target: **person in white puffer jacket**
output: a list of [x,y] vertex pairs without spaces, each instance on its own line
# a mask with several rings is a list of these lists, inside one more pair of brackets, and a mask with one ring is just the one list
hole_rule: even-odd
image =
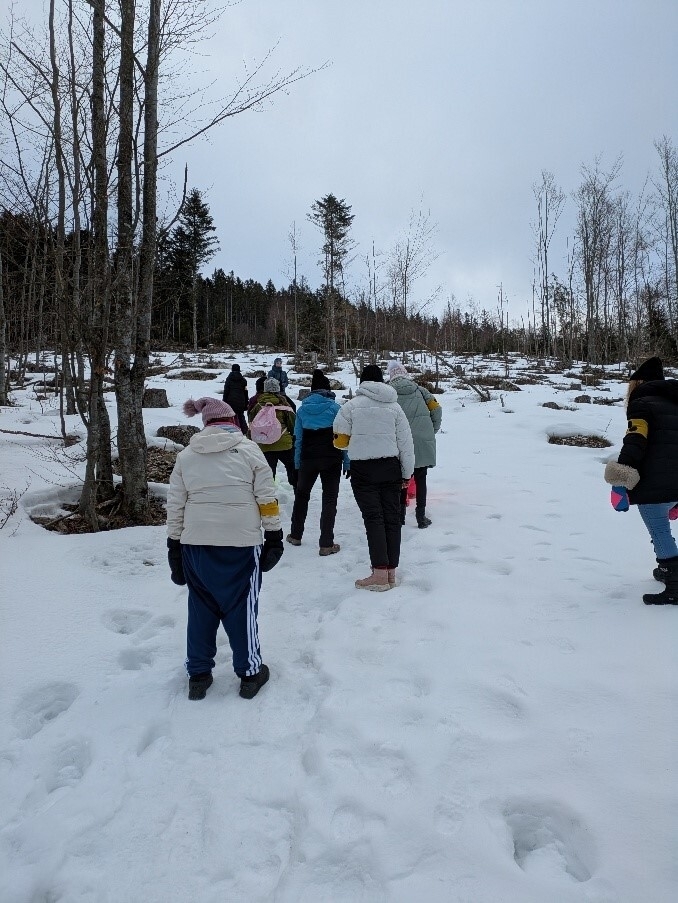
[[390,590],[396,583],[396,569],[399,565],[401,534],[400,493],[413,474],[415,460],[412,433],[406,416],[397,401],[397,394],[393,388],[384,384],[382,370],[376,365],[367,365],[362,372],[356,397],[344,404],[333,423],[335,447],[348,450],[352,489],[364,521],[372,570],[371,576],[355,581],[356,588],[378,591]]
[[173,583],[188,586],[187,670],[189,677],[189,699],[203,699],[212,682],[218,626],[223,623],[232,650],[234,671],[241,679],[240,696],[251,699],[268,680],[270,670],[261,660],[257,620],[261,575],[276,565],[283,553],[282,532],[277,498],[271,470],[258,445],[245,437],[239,429],[237,416],[229,405],[217,399],[206,397],[185,402],[183,411],[189,417],[201,412],[205,429],[192,437],[188,447],[178,454],[170,479],[167,504],[168,556]]

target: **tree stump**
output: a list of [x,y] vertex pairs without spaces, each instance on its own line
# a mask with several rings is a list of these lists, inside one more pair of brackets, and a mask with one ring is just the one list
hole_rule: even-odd
[[301,401],[307,397],[311,394],[311,392],[310,388],[300,388],[298,394],[298,400]]
[[144,390],[142,402],[142,408],[166,408],[170,407],[167,397],[166,389],[148,388]]
[[175,426],[164,426],[159,428],[156,433],[156,436],[170,440],[185,447],[189,444],[192,435],[201,431],[198,427],[191,425],[179,425]]

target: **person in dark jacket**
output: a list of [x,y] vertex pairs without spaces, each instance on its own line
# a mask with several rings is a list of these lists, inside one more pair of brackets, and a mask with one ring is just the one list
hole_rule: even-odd
[[236,414],[240,428],[245,436],[247,432],[247,422],[245,416],[245,412],[248,407],[248,400],[247,380],[241,373],[240,367],[237,363],[232,365],[231,372],[228,376],[225,381],[222,399],[225,403],[229,404]]
[[319,476],[322,488],[322,503],[320,523],[319,555],[325,556],[340,552],[340,545],[334,542],[334,529],[342,467],[346,473],[349,469],[347,454],[333,447],[333,422],[341,407],[336,403],[329,381],[323,372],[317,369],[312,373],[311,392],[302,402],[296,414],[295,429],[294,462],[298,475],[290,531],[286,541],[295,546],[301,545],[311,492]]
[[[247,409],[248,416],[253,407],[257,404],[259,397],[264,391],[264,387],[267,377],[261,376],[255,381],[255,395],[250,398],[248,402]],[[285,394],[283,395],[285,402],[296,413],[296,405],[294,401]]]
[[678,500],[678,379],[664,380],[662,361],[656,356],[643,363],[630,377],[627,398],[628,426],[618,460],[607,464],[605,470],[605,481],[612,485],[611,501],[616,510],[625,511],[632,505],[636,505],[651,537],[658,565],[654,572],[655,579],[666,583],[664,591],[658,594],[646,594],[642,597],[645,604],[678,605],[678,548],[670,527],[671,512]]
[[279,383],[283,395],[289,383],[287,372],[282,369],[282,359],[278,356],[274,361],[273,366],[268,373],[268,378],[276,379]]

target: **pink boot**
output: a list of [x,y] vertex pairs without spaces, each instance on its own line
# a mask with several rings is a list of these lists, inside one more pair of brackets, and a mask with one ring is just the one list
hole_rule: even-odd
[[388,577],[388,571],[386,568],[372,569],[372,573],[369,577],[361,579],[355,581],[355,587],[361,589],[380,592],[387,591],[391,588]]

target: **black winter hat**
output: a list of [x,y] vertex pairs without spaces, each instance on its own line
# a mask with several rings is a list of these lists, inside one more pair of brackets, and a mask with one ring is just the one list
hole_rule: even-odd
[[630,375],[630,380],[651,381],[664,379],[662,360],[658,357],[652,357],[644,362],[635,372]]
[[266,380],[266,376],[262,376],[257,379],[255,383],[255,388],[257,393],[262,393],[264,390],[264,384]]
[[236,363],[234,364],[233,364],[231,370],[239,373],[240,371],[240,365]]
[[311,391],[323,389],[324,390],[330,390],[331,386],[329,380],[320,368],[313,371],[311,382]]
[[360,377],[360,382],[371,381],[384,383],[383,374],[381,368],[377,365],[371,364],[364,367]]

